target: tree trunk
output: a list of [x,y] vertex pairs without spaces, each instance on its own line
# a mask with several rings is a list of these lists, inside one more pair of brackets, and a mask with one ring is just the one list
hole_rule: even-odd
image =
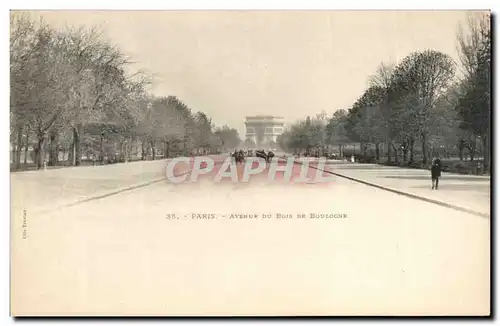
[[394,151],[395,163],[395,164],[399,164],[399,153],[398,149],[394,143],[391,144]]
[[73,142],[69,145],[68,154],[68,161],[70,165],[74,165],[74,144]]
[[53,158],[53,149],[54,135],[51,133],[50,132],[48,139],[48,145],[49,159],[47,164],[48,166],[52,166],[53,164],[52,160]]
[[129,158],[129,143],[128,138],[122,145],[122,154],[123,160],[124,162],[128,162]]
[[26,136],[26,141],[24,149],[24,162],[25,166],[27,164],[27,160],[29,145],[29,133],[27,133]]
[[104,150],[104,134],[101,133],[100,140],[100,163],[103,164],[104,164],[104,153],[105,155]]
[[153,141],[150,142],[150,143],[152,154],[152,159],[153,161],[157,158],[156,157],[155,142]]
[[167,159],[169,158],[169,141],[164,141],[164,158]]
[[483,169],[484,173],[489,173],[490,163],[491,158],[490,157],[490,144],[489,146],[490,140],[489,133],[488,133],[484,136],[482,136],[482,141],[484,150],[483,161]]
[[141,140],[141,160],[143,160],[143,162],[146,158],[145,143],[145,141],[143,140]]
[[412,139],[410,142],[410,159],[409,163],[412,164],[414,161],[414,145],[415,141]]
[[405,141],[403,144],[402,153],[403,151],[403,163],[404,165],[407,161],[408,153],[409,150],[408,141]]
[[389,164],[392,160],[392,156],[391,158],[392,155],[391,146],[390,142],[387,142],[387,161]]
[[24,129],[22,126],[17,129],[17,143],[14,147],[15,150],[14,161],[16,169],[18,169],[20,168],[21,158],[22,138],[23,130]]
[[423,158],[422,162],[424,165],[427,164],[428,160],[428,152],[427,139],[426,135],[422,134],[422,150]]
[[375,149],[376,161],[378,162],[380,159],[380,144],[378,143],[375,144]]
[[57,143],[57,133],[53,131],[50,135],[49,140],[49,159],[48,164],[49,166],[53,166],[57,165],[58,159],[58,153],[59,147]]
[[81,164],[81,137],[82,125],[77,123],[77,127],[73,127],[73,150],[72,165],[76,166],[80,166]]
[[[56,166],[59,162],[59,156],[61,148],[61,146],[57,141],[55,151],[54,155],[55,154],[54,160],[55,158],[55,164]],[[58,140],[58,137],[57,138]]]
[[462,138],[459,142],[458,146],[459,154],[459,160],[462,161],[463,161],[464,157],[464,142]]
[[44,141],[44,135],[37,135],[37,140],[36,159],[37,169],[39,169],[43,167],[44,159],[44,153],[43,149]]

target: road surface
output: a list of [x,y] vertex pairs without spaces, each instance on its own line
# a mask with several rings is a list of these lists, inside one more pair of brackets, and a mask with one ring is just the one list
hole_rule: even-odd
[[[17,315],[144,315],[470,315],[489,315],[490,224],[488,219],[402,196],[338,177],[326,184],[270,182],[264,174],[251,178],[249,183],[213,182],[213,171],[196,183],[174,185],[164,181],[43,214],[31,214],[29,209],[17,207],[12,212],[12,314]],[[12,183],[18,189],[12,196],[22,196],[22,185]],[[312,213],[326,218],[312,217]]]

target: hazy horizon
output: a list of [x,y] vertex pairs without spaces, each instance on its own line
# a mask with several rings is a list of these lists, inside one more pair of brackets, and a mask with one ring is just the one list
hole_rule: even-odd
[[444,52],[457,61],[457,45],[456,36],[458,24],[466,18],[467,11],[44,11],[31,13],[35,16],[41,15],[46,22],[56,27],[98,25],[104,29],[106,38],[117,45],[135,61],[134,69],[144,69],[154,75],[155,82],[152,93],[158,96],[175,95],[195,111],[204,111],[220,126],[226,124],[238,130],[240,137],[244,140],[244,116],[265,114],[285,117],[287,124],[325,110],[330,116],[337,109],[350,107],[366,88],[370,77],[382,62],[398,62],[412,52],[433,49]]

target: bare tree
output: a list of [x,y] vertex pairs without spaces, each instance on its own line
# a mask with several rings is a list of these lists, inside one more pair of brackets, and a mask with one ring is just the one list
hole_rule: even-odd
[[464,90],[461,95],[457,108],[462,118],[461,128],[470,132],[481,139],[484,150],[484,169],[488,172],[490,164],[490,144],[491,132],[490,128],[491,104],[491,33],[490,22],[491,18],[489,13],[474,13],[469,16],[467,31],[460,25],[458,33],[458,41],[459,53],[461,61],[461,68],[464,74],[463,79]]
[[406,57],[396,69],[393,83],[391,87],[392,100],[399,103],[396,113],[393,117],[399,129],[400,134],[407,138],[411,146],[413,141],[420,140],[422,145],[423,163],[427,163],[429,154],[428,149],[429,145],[428,142],[432,130],[430,127],[434,118],[435,109],[437,101],[447,89],[455,71],[452,59],[449,56],[437,51],[432,50],[428,50],[423,52],[415,52]]
[[477,70],[481,60],[481,54],[484,44],[484,39],[490,30],[490,13],[480,12],[470,12],[467,17],[467,25],[460,24],[458,28],[457,37],[457,51],[459,55],[460,65],[460,69],[465,79],[471,78]]
[[73,165],[81,165],[82,154],[101,152],[101,159],[112,150],[112,156],[128,157],[134,141],[140,138],[143,144],[143,158],[146,152],[145,144],[151,149],[154,159],[157,153],[157,142],[163,142],[165,156],[171,143],[184,143],[184,149],[198,147],[208,148],[214,137],[212,119],[202,112],[193,115],[190,108],[174,96],[165,97],[155,97],[149,94],[147,88],[152,82],[150,75],[141,70],[135,72],[130,69],[130,59],[116,46],[103,39],[101,30],[94,28],[68,28],[58,31],[43,22],[34,22],[22,15],[12,15],[10,36],[11,118],[10,136],[15,164],[19,167],[22,147],[28,148],[30,135],[36,143],[36,164],[40,168],[45,158],[44,149],[48,147],[50,165],[58,164],[60,150],[69,149],[69,159]]
[[379,87],[387,89],[390,86],[392,79],[393,74],[396,67],[396,64],[391,62],[387,62],[387,63],[382,62],[374,75],[370,76],[369,83],[369,87]]

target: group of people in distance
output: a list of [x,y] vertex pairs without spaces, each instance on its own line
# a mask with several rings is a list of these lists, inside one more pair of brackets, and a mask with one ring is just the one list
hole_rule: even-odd
[[258,150],[255,150],[255,152],[252,150],[245,151],[241,150],[236,150],[230,155],[235,159],[236,163],[243,163],[245,159],[245,157],[250,157],[255,155],[257,157],[262,158],[266,160],[266,162],[270,162],[275,155],[274,154],[270,149],[266,154],[266,151],[262,149]]

